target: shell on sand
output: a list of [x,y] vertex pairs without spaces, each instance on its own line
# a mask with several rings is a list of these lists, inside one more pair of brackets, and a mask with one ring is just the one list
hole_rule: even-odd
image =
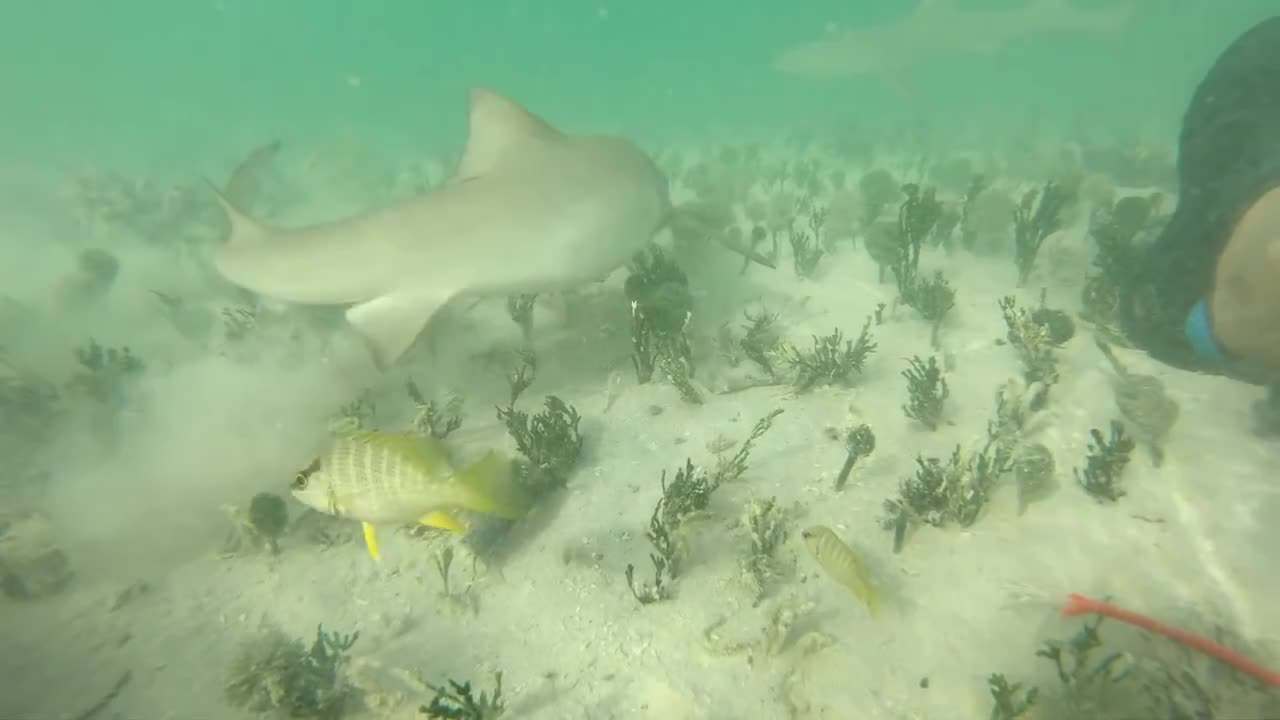
[[1055,473],[1055,460],[1051,451],[1044,444],[1036,443],[1021,448],[1015,458],[1013,467],[1017,491],[1018,514],[1021,515],[1030,504],[1044,499],[1051,495],[1057,488]]
[[1112,387],[1117,407],[1129,426],[1134,437],[1150,448],[1154,462],[1158,467],[1163,461],[1163,446],[1179,416],[1179,405],[1168,394],[1162,381],[1152,375],[1133,373],[1120,361],[1107,343],[1100,338],[1096,338],[1096,343],[1116,371],[1112,381]]

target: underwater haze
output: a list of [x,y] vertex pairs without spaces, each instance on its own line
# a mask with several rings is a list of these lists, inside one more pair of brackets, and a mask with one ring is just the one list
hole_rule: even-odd
[[[815,0],[807,3],[283,1],[48,0],[0,7],[0,656],[0,718],[641,719],[1263,718],[1280,716],[1280,695],[1239,659],[1280,668],[1276,426],[1261,427],[1258,387],[1160,364],[1124,336],[1118,299],[1178,203],[1177,147],[1183,114],[1195,88],[1226,45],[1277,10],[1268,0]],[[1097,612],[1101,599],[1233,648],[1229,661]]]

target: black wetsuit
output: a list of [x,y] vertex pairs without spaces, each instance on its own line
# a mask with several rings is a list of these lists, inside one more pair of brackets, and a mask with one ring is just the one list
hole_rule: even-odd
[[1217,367],[1196,356],[1183,332],[1190,310],[1211,291],[1217,260],[1239,219],[1264,193],[1280,185],[1280,16],[1262,21],[1243,34],[1222,53],[1197,88],[1183,119],[1178,152],[1179,201],[1173,216],[1144,259],[1136,281],[1123,298],[1122,321],[1126,335],[1156,358],[1174,366],[1210,372],[1227,372],[1227,368]]

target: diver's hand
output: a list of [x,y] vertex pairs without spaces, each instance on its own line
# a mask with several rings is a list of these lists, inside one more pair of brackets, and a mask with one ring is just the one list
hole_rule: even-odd
[[1263,372],[1280,374],[1280,188],[1275,188],[1259,199],[1241,219],[1218,260],[1213,291],[1208,302],[1213,333],[1227,356],[1240,363]]

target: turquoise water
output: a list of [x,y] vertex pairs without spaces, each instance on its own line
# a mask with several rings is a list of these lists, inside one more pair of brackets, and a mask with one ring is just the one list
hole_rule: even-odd
[[[854,119],[873,125],[925,113],[942,126],[953,116],[1007,123],[1032,112],[1064,121],[1077,115],[1170,129],[1191,83],[1224,42],[1267,10],[1268,2],[1140,2],[1131,30],[1116,36],[1061,35],[1015,43],[1008,53],[994,58],[963,57],[915,70],[904,81],[913,91],[909,108],[872,78],[832,83],[796,80],[772,73],[769,65],[777,51],[818,36],[827,22],[850,26],[902,15],[903,2],[812,2],[784,9],[770,3],[591,2],[501,3],[382,2],[366,5],[338,2],[148,2],[92,3],[63,0],[10,6],[0,27],[0,95],[5,101],[4,152],[19,155],[91,156],[126,147],[139,154],[177,157],[264,133],[298,135],[351,126],[439,145],[456,143],[463,121],[458,102],[470,84],[488,84],[581,127],[615,127],[654,137],[800,125],[818,127]],[[344,82],[352,74],[363,79],[358,90]]]
[[[1057,615],[1065,592],[1080,592],[1227,637],[1265,665],[1280,657],[1274,440],[1255,437],[1249,410],[1260,390],[1225,378],[1175,370],[1115,341],[1126,368],[1158,379],[1180,409],[1157,464],[1144,445],[1134,451],[1118,502],[1095,502],[1075,481],[1093,436],[1123,413],[1111,384],[1124,377],[1098,353],[1091,334],[1120,331],[1086,320],[1081,278],[1095,274],[1091,214],[1130,197],[1147,204],[1139,239],[1156,235],[1176,202],[1173,154],[1187,97],[1225,44],[1276,9],[1275,0],[1138,0],[1123,31],[1028,33],[995,52],[958,51],[884,72],[839,79],[794,76],[774,69],[779,54],[835,30],[892,26],[912,10],[907,0],[518,2],[231,0],[12,1],[0,9],[0,582],[0,720],[254,718],[227,690],[244,639],[272,626],[309,643],[316,628],[362,634],[344,676],[359,690],[349,720],[408,720],[446,677],[488,688],[494,670],[505,672],[511,719],[950,720],[991,717],[990,672],[1058,694],[1061,682],[1035,650],[1081,629]],[[519,224],[496,245],[466,231],[492,217],[611,228],[605,247],[657,223],[658,173],[626,172],[624,190],[595,204],[557,193],[562,168],[522,176],[558,203],[545,215],[521,193],[487,195],[456,234],[488,249],[474,302],[444,310],[399,364],[358,374],[336,360],[349,334],[340,299],[309,308],[256,296],[213,265],[231,210],[218,206],[203,177],[231,195],[228,179],[253,148],[278,140],[235,201],[269,227],[349,216],[440,189],[466,142],[468,88],[499,91],[567,133],[617,133],[655,155],[675,201],[713,200],[686,217],[697,240],[773,239],[772,269],[697,241],[662,238],[690,287],[657,286],[697,368],[694,403],[665,371],[639,378],[635,293],[616,271],[606,283],[538,288],[532,331],[517,328],[488,276],[541,258],[524,251],[543,237]],[[385,529],[380,563],[367,557],[357,522],[304,510],[287,489],[335,435],[354,428],[419,428],[423,405],[403,392],[410,380],[432,400],[465,399],[451,460],[495,449],[517,455],[502,415],[521,350],[536,351],[535,380],[518,407],[535,414],[552,394],[580,411],[584,450],[568,479],[520,522],[490,521],[466,537]],[[898,550],[881,512],[924,458],[983,449],[999,389],[1025,376],[997,302],[1009,295],[1028,311],[1045,303],[1077,321],[1075,338],[1063,345],[1049,407],[1022,431],[1058,463],[1053,491],[1025,505],[1006,476],[971,527],[916,525]],[[873,245],[896,221],[902,183],[933,183],[956,219],[974,171],[992,180],[984,234],[971,245],[959,229],[923,250],[922,272],[945,271],[959,297],[944,323],[925,322],[904,300]],[[745,476],[716,489],[709,517],[682,538],[685,568],[671,595],[642,605],[623,579],[626,566],[649,582],[653,505],[686,460],[713,472],[773,409],[785,410],[753,449]],[[851,378],[804,388],[743,354],[744,322],[776,313],[775,369],[836,329],[852,340],[865,323],[879,347]],[[1185,649],[1110,622],[1104,633],[1128,662],[1186,669],[1229,709],[1276,708],[1275,698]],[[1023,284],[1011,264],[1015,202],[1053,178],[1080,190]],[[878,620],[811,561],[800,531],[824,523],[853,548],[882,595]],[[904,363],[934,359],[951,381],[945,416],[928,426],[904,414]],[[769,583],[743,585],[752,515],[771,497],[788,532]],[[335,242],[326,265],[307,264],[299,245],[270,267],[280,282],[358,273],[367,257]],[[246,507],[263,492],[284,504],[293,522],[266,546]],[[831,479],[848,456],[842,435],[866,423],[878,440],[838,493]],[[443,247],[405,285],[445,283],[467,254]],[[130,346],[146,364],[117,378],[78,355]],[[812,274],[799,269],[804,232],[826,249]],[[963,10],[1018,11],[1018,0],[953,0]],[[442,548],[458,548],[450,580],[439,580]],[[887,178],[889,200],[870,202],[875,178]],[[1088,720],[1056,706],[1039,720]],[[563,264],[577,265],[583,248],[565,244]],[[394,253],[379,270],[412,264]]]

